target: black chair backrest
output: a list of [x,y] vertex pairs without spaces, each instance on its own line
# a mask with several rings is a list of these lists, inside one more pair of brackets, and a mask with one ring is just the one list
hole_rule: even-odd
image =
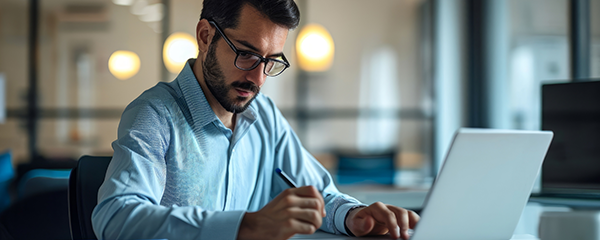
[[69,219],[71,234],[72,239],[97,239],[92,228],[91,216],[94,208],[97,204],[97,197],[99,188],[104,180],[105,174],[112,157],[84,156],[79,159],[76,169],[75,167],[70,174],[68,193]]

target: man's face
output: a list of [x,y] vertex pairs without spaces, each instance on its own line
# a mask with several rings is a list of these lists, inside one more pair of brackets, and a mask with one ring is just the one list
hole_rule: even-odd
[[[234,51],[229,47],[221,36],[217,42],[210,44],[206,57],[202,65],[204,80],[210,92],[226,111],[236,113],[245,111],[255,97],[259,92],[266,79],[264,72],[264,63],[259,64],[255,69],[248,71],[244,71],[235,67],[234,63],[236,55]],[[238,26],[234,29],[222,29],[238,50],[254,52],[264,57],[272,57],[281,54],[285,41],[287,37],[288,29],[272,22],[257,11],[252,7],[247,5],[241,10]],[[215,29],[215,35],[219,34]]]
[[[211,45],[209,48],[206,59],[202,65],[204,78],[208,88],[211,93],[223,107],[226,110],[233,113],[237,113],[245,111],[252,101],[257,95],[260,90],[260,87],[249,81],[242,82],[238,81],[228,84],[220,67],[216,55],[216,45]],[[242,91],[238,95],[231,98],[228,93],[232,92]],[[250,98],[251,93],[252,97]]]

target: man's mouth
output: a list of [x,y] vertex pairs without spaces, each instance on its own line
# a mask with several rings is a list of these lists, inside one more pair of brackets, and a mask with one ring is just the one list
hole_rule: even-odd
[[253,93],[252,91],[244,89],[239,88],[235,88],[236,92],[237,92],[238,96],[244,97],[248,97],[252,95]]

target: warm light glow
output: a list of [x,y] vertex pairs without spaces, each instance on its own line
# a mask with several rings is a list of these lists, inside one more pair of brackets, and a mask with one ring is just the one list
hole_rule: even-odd
[[180,72],[189,58],[197,57],[198,52],[197,48],[197,44],[194,38],[189,34],[181,32],[177,32],[170,35],[165,42],[163,49],[163,60],[168,71],[172,73],[176,73]]
[[130,78],[134,76],[139,71],[140,65],[140,60],[137,54],[133,52],[129,51],[120,50],[114,52],[109,59],[108,65],[111,73],[117,78],[121,80],[125,80]]
[[139,15],[139,19],[144,22],[159,22],[161,21],[163,17],[163,13],[164,5],[160,3],[156,3],[156,4],[149,5],[143,8],[142,14]]
[[133,4],[133,0],[112,0],[113,3],[117,5],[125,6],[129,6]]
[[322,26],[315,24],[308,24],[301,30],[297,38],[296,45],[296,49],[300,66],[303,70],[315,72],[320,71],[324,71],[330,68],[333,61],[334,51],[334,43],[332,38],[328,31]]

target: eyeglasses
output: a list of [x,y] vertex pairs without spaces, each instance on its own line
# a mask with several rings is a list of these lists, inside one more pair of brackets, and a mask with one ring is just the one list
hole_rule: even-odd
[[272,77],[278,76],[280,74],[290,66],[288,61],[283,54],[275,58],[265,58],[258,54],[253,52],[238,50],[226,36],[216,22],[212,21],[207,21],[214,26],[226,42],[236,54],[236,57],[234,61],[234,65],[240,70],[249,71],[255,69],[261,62],[265,62],[263,71],[265,75]]

